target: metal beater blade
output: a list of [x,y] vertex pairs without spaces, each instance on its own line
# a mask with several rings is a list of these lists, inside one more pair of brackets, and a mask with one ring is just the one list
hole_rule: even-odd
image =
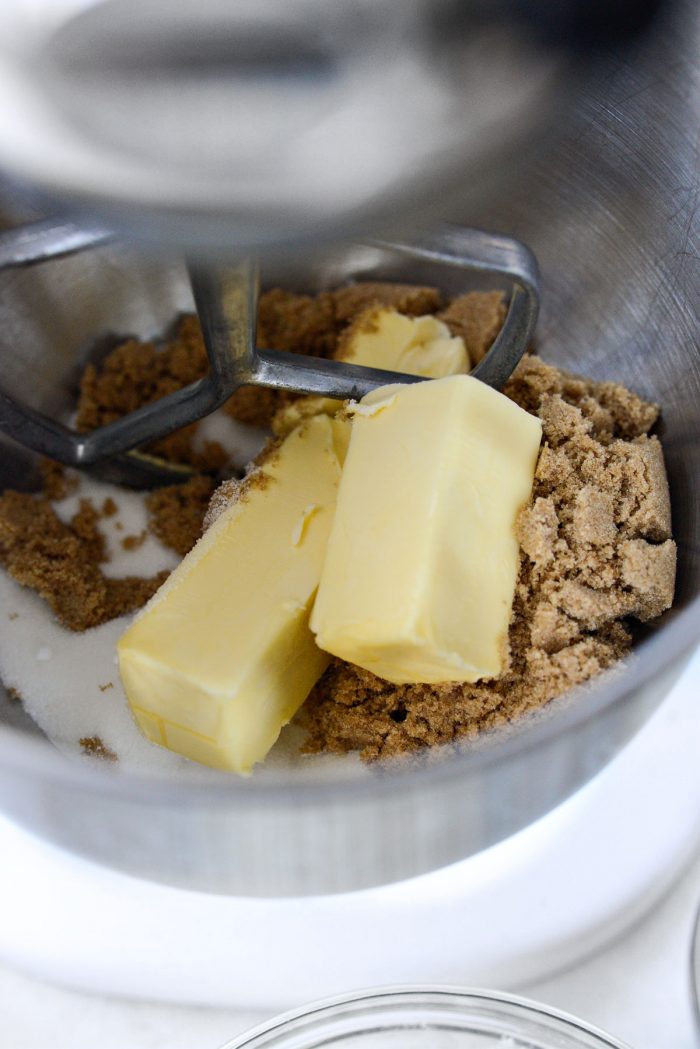
[[[248,259],[216,268],[190,267],[190,276],[210,366],[207,376],[118,420],[87,433],[80,433],[21,403],[0,388],[0,431],[29,449],[75,468],[86,468],[113,482],[141,488],[185,479],[191,471],[138,451],[139,447],[198,420],[220,407],[241,385],[253,385],[341,399],[357,399],[384,384],[423,381],[418,377],[257,347],[255,337],[259,280],[257,264]],[[491,349],[471,374],[498,389],[503,386],[527,348],[533,334],[539,306],[539,277],[536,259],[527,247],[508,237],[471,229],[445,227],[414,242],[371,241],[373,246],[415,259],[508,279],[512,288],[506,320]],[[0,269],[29,265],[100,245],[112,238],[107,230],[79,228],[49,220],[0,234]]]

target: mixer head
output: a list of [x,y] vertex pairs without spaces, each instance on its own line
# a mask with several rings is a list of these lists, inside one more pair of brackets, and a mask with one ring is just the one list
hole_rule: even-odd
[[[79,434],[0,393],[0,429],[27,447],[71,466],[99,468],[113,480],[147,485],[181,479],[183,471],[132,450],[213,412],[241,385],[252,384],[341,398],[357,398],[386,382],[415,380],[403,375],[256,348],[257,266],[250,253],[315,246],[344,237],[431,223],[437,213],[457,204],[477,211],[483,196],[518,170],[516,161],[541,145],[575,86],[579,90],[602,41],[627,38],[649,19],[656,2],[594,4],[572,0],[554,5],[513,0],[338,0],[236,0],[179,0],[106,0],[94,2],[28,0],[5,15],[5,44],[0,46],[0,79],[7,103],[0,112],[0,171],[39,199],[79,217],[80,226],[50,221],[8,232],[0,242],[0,268],[46,260],[104,242],[113,230],[151,246],[185,249],[211,369],[204,379],[88,434]],[[491,273],[512,283],[508,317],[497,341],[473,374],[498,388],[504,384],[531,339],[538,310],[538,269],[529,249],[509,238],[467,229],[444,229],[435,234],[392,237],[394,249],[415,258],[436,258],[461,270]]]
[[52,206],[95,217],[137,240],[207,251],[266,250],[395,232],[398,226],[430,224],[438,213],[478,219],[483,201],[516,176],[523,158],[542,149],[550,131],[567,118],[567,103],[584,92],[600,51],[611,44],[618,50],[647,22],[658,0],[332,0],[69,0],[22,0],[4,10],[0,60],[0,172]]

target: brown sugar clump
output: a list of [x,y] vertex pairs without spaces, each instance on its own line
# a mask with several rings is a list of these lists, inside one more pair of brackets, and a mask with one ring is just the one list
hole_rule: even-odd
[[124,550],[133,551],[140,548],[144,543],[147,537],[147,531],[143,529],[140,533],[127,536],[121,540],[121,545]]
[[188,553],[202,533],[203,520],[214,488],[214,483],[209,477],[196,476],[185,483],[156,489],[146,497],[146,504],[149,514],[149,529],[159,540],[182,556]]
[[544,440],[536,472],[531,504],[521,512],[518,524],[521,558],[509,635],[509,666],[499,678],[470,684],[396,686],[337,659],[317,684],[298,719],[308,732],[307,751],[360,751],[365,759],[374,759],[463,738],[509,722],[584,683],[625,656],[633,642],[625,619],[649,620],[669,607],[673,598],[676,552],[670,531],[670,506],[662,452],[657,438],[645,435],[658,416],[658,409],[619,386],[573,377],[529,355],[521,363],[503,392],[543,420]]
[[401,313],[411,316],[419,316],[436,313],[444,303],[443,296],[436,288],[378,282],[361,282],[327,293],[333,302],[337,329],[341,328],[372,306],[390,307]]
[[464,342],[473,366],[479,363],[491,347],[503,324],[506,314],[504,294],[495,290],[490,292],[470,292],[453,300],[448,307],[436,315],[449,327],[452,336],[461,336]]
[[227,464],[229,457],[223,446],[218,441],[204,440],[200,446],[196,439],[198,424],[195,423],[163,438],[158,439],[150,444],[147,449],[152,454],[173,463],[191,465],[195,470],[207,473],[217,473],[223,470]]
[[[170,571],[164,570],[150,577],[129,576],[121,578],[105,578],[105,598],[99,622],[106,622],[123,615],[129,614],[143,607],[156,592],[168,577]],[[95,623],[89,625],[99,625]]]
[[17,582],[34,589],[47,600],[61,622],[72,630],[84,630],[98,621],[105,594],[102,574],[92,558],[86,555],[84,543],[69,527],[61,522],[46,501],[21,493],[9,491],[0,496],[0,560]]
[[[181,318],[173,337],[161,345],[129,338],[109,353],[97,368],[93,363],[86,367],[81,378],[76,425],[82,433],[114,421],[144,405],[166,396],[203,377],[209,368],[198,319],[192,315]],[[199,446],[195,440],[198,425],[194,424],[149,444],[146,451],[169,461],[185,464],[202,471],[219,471],[226,463],[228,457],[219,442],[205,441]]]
[[672,539],[660,544],[652,544],[643,539],[630,539],[620,545],[621,567],[620,572],[622,584],[629,588],[632,596],[633,612],[640,620],[645,621],[655,618],[670,606],[674,589],[676,565],[676,547]]
[[64,466],[44,457],[39,464],[42,481],[42,491],[48,500],[62,500],[74,492],[78,484],[78,476],[69,474]]
[[86,498],[82,498],[79,505],[79,509],[72,517],[70,523],[70,529],[81,541],[85,555],[96,564],[107,561],[107,555],[105,539],[98,526],[100,515],[90,500]]
[[268,426],[271,419],[276,411],[293,400],[294,396],[282,391],[251,386],[244,386],[237,390],[223,408],[230,416],[238,421],[249,425],[263,428]]
[[120,344],[105,357],[99,368],[92,364],[87,365],[81,379],[76,426],[83,432],[114,421],[143,405],[170,394],[202,377],[207,371],[207,359],[197,319],[193,316],[186,316],[180,322],[173,337],[161,345],[151,342],[129,339]]
[[90,530],[86,533],[82,517],[77,530],[61,522],[46,499],[17,492],[7,491],[0,496],[0,562],[19,583],[35,590],[46,600],[61,623],[71,630],[82,631],[134,610],[146,602],[168,575],[164,572],[148,579],[139,578],[113,579],[105,577],[99,567],[99,549]]
[[82,737],[79,741],[82,751],[87,755],[99,758],[106,761],[115,762],[118,760],[117,756],[111,749],[107,747],[99,736]]
[[336,322],[334,301],[332,295],[327,293],[316,296],[300,295],[277,288],[266,292],[260,298],[258,320],[257,343],[261,349],[271,349],[320,357],[330,356],[335,345]]

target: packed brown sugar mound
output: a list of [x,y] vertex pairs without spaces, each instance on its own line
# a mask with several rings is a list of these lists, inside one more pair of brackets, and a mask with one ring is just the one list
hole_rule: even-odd
[[[101,569],[108,557],[104,536],[99,527],[100,519],[114,514],[118,508],[110,498],[97,508],[90,499],[81,499],[79,508],[68,523],[61,521],[51,502],[64,498],[76,480],[55,464],[46,462],[41,466],[44,477],[43,494],[37,496],[10,490],[0,493],[0,563],[17,582],[36,591],[49,605],[58,621],[69,630],[81,632],[141,608],[167,578],[167,570],[148,576],[108,577]],[[214,487],[210,477],[196,476],[184,484],[158,489],[145,497],[149,515],[149,529],[162,543],[184,556],[201,535],[203,519]],[[122,543],[125,549],[136,548],[145,536],[124,536]]]
[[79,511],[67,525],[61,521],[46,498],[7,490],[0,497],[0,562],[18,583],[33,589],[46,600],[59,621],[70,630],[83,631],[141,607],[155,592],[167,576],[164,572],[151,577],[129,577],[116,579],[105,576],[100,567],[105,558],[104,539],[97,526],[98,513],[89,501],[83,500]]
[[516,402],[542,419],[544,436],[531,503],[520,515],[521,564],[510,631],[510,664],[499,679],[470,684],[396,686],[354,666],[336,660],[317,685],[300,716],[309,734],[308,751],[360,751],[365,759],[391,756],[425,746],[446,743],[508,722],[583,683],[625,656],[633,641],[625,619],[650,620],[670,606],[673,597],[676,551],[671,535],[670,507],[662,450],[657,438],[647,436],[659,412],[619,385],[574,378],[532,356],[523,361],[504,392]]

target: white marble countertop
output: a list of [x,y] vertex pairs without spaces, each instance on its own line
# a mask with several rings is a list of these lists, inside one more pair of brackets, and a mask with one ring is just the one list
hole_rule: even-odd
[[[693,920],[700,898],[700,860],[699,856],[664,901],[623,937],[599,955],[547,981],[517,989],[519,993],[564,1010],[601,1027],[637,1049],[696,1049],[700,1044],[694,1025],[689,978],[689,953]],[[215,1049],[239,1032],[269,1017],[260,1013],[120,1001],[58,989],[6,968],[0,968],[0,1049],[167,1049]]]

